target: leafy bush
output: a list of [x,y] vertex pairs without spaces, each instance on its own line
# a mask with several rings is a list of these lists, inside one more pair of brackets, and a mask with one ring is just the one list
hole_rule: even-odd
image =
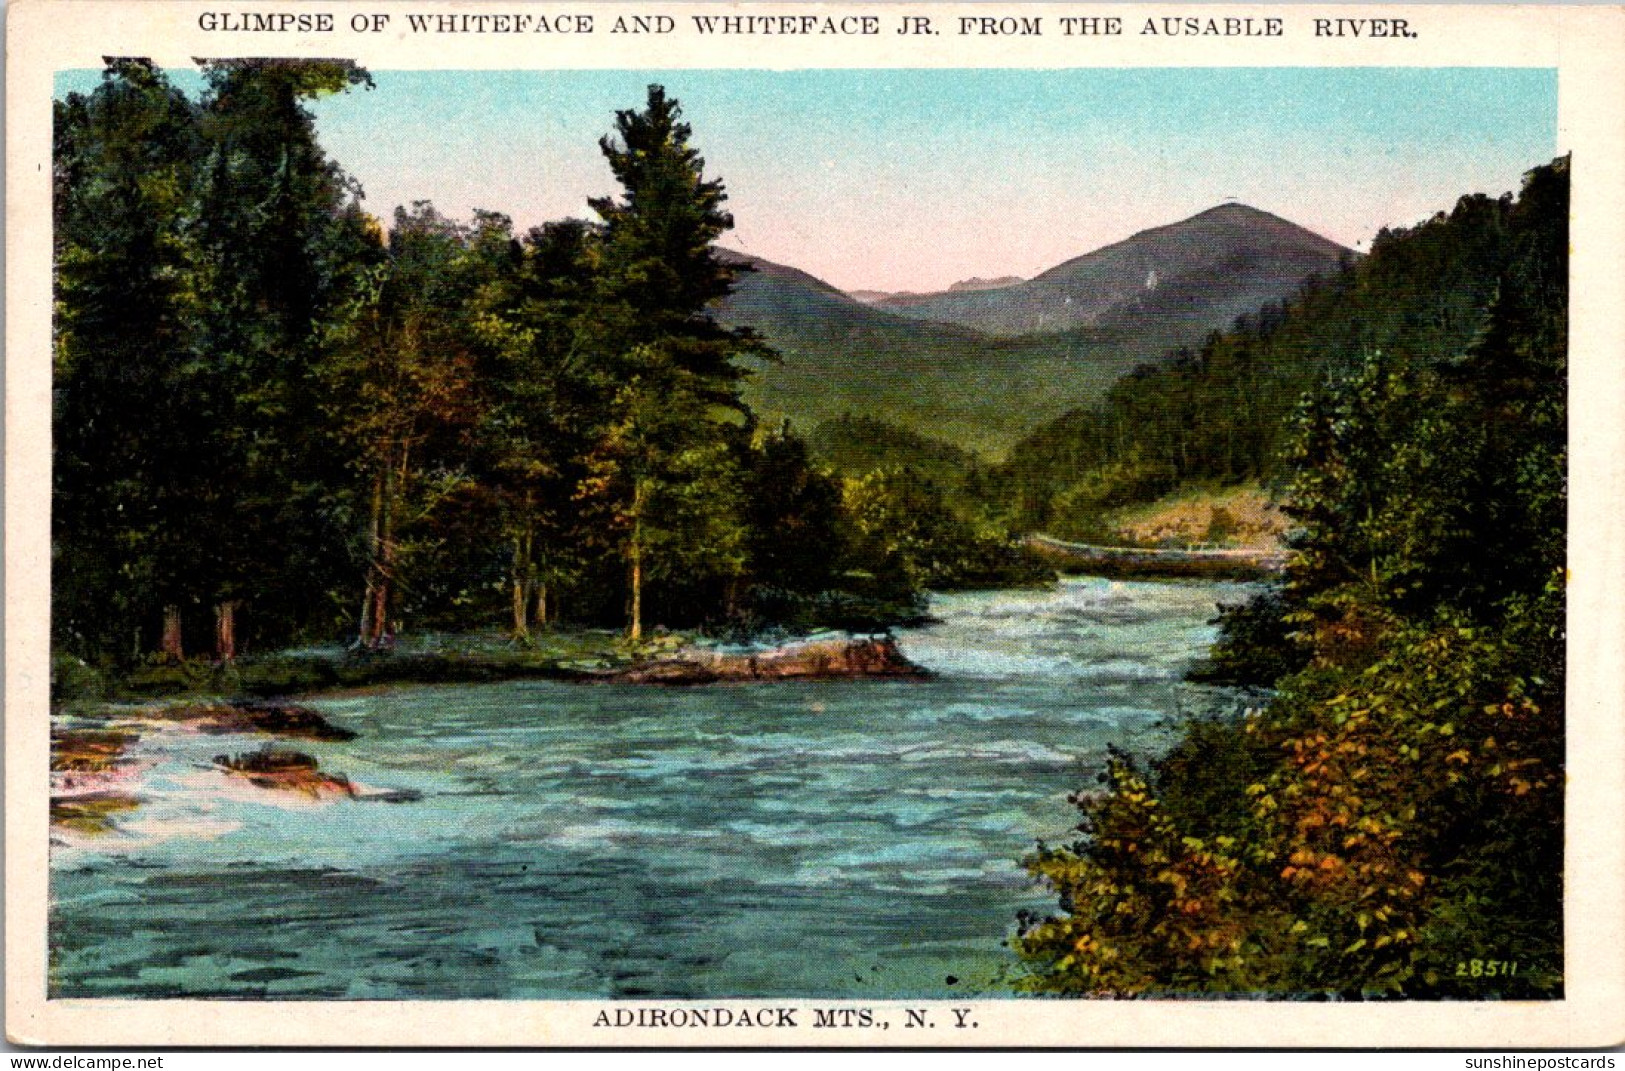
[[53,709],[103,701],[110,695],[110,686],[105,676],[93,667],[77,657],[59,649],[54,649],[51,658],[50,702]]
[[1287,621],[1287,605],[1278,586],[1270,584],[1249,600],[1219,606],[1219,636],[1206,659],[1187,674],[1187,679],[1210,684],[1268,687],[1277,680],[1304,667],[1309,655],[1309,648],[1293,636],[1292,627]]
[[[1081,799],[1086,837],[1070,847],[1038,851],[1028,867],[1057,891],[1065,914],[1031,924],[1017,944],[1034,969],[1031,987],[1052,992],[1105,992],[1121,995],[1247,991],[1302,995],[1489,998],[1555,996],[1561,988],[1561,711],[1540,703],[1516,669],[1519,652],[1469,627],[1406,630],[1383,641],[1384,656],[1363,667],[1310,668],[1287,680],[1275,702],[1234,729],[1203,725],[1148,775],[1120,755],[1110,764],[1108,793]],[[1457,976],[1456,966],[1476,960],[1518,964],[1516,976]]]

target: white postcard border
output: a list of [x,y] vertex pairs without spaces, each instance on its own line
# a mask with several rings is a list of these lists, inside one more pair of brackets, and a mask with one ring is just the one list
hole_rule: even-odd
[[[1625,573],[1619,529],[1625,498],[1625,181],[1625,7],[936,4],[417,3],[415,11],[590,11],[598,15],[721,11],[874,13],[890,24],[902,15],[1114,15],[1130,23],[1146,15],[1282,17],[1298,28],[1316,17],[1404,17],[1418,37],[1381,40],[1314,39],[1300,28],[1276,40],[1011,37],[706,39],[692,36],[517,40],[493,35],[417,38],[404,33],[240,34],[202,31],[197,16],[207,10],[331,10],[342,28],[352,17],[402,13],[407,3],[302,2],[213,5],[163,0],[22,0],[11,5],[7,39],[6,629],[7,1034],[22,1044],[364,1046],[1258,1046],[1575,1047],[1625,1042]],[[179,66],[198,56],[345,56],[371,69],[851,67],[1538,66],[1559,70],[1559,152],[1573,152],[1571,344],[1570,668],[1566,998],[1554,1002],[1330,1004],[1267,1002],[1002,1000],[930,1005],[939,1028],[927,1033],[902,1029],[903,1011],[922,1002],[785,1001],[309,1002],[46,1000],[50,352],[50,105],[54,70],[100,66],[106,55],[142,55]],[[592,1026],[601,1010],[721,1005],[732,1008],[799,1007],[795,1028],[685,1029]],[[814,1029],[811,1009],[864,1006],[883,1011],[892,1028]],[[955,1029],[950,1007],[967,1008],[977,1027]]]

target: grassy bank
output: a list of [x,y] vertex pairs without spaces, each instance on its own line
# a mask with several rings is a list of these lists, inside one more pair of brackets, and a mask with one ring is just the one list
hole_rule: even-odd
[[52,710],[71,710],[102,703],[189,696],[285,696],[388,684],[473,682],[533,678],[573,679],[589,673],[633,665],[680,647],[689,637],[676,633],[657,635],[632,644],[621,633],[607,630],[562,630],[537,635],[529,643],[518,643],[503,634],[432,634],[404,639],[395,649],[383,652],[351,651],[335,644],[240,657],[228,665],[202,659],[145,663],[126,673],[101,672],[72,657],[59,654],[52,663]]

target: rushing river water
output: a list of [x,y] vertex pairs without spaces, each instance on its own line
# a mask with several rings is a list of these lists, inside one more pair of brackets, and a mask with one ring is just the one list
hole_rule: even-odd
[[363,786],[421,792],[417,802],[313,801],[242,785],[206,768],[213,755],[257,748],[262,739],[156,733],[136,743],[144,804],[113,833],[53,848],[53,996],[415,999],[731,997],[936,998],[1007,995],[1016,963],[1005,943],[1020,909],[1054,907],[1019,864],[1036,839],[1066,840],[1077,816],[1066,794],[1095,784],[1109,742],[1143,753],[1166,747],[1181,715],[1215,698],[1179,678],[1211,640],[1214,602],[1236,598],[1234,585],[1068,581],[1049,591],[943,595],[932,603],[940,623],[900,635],[905,654],[938,674],[933,681],[830,681],[668,689],[536,682],[407,688],[313,702],[357,740],[295,745]]

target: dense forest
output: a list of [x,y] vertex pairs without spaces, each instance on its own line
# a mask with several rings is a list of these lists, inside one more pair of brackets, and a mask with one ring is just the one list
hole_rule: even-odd
[[388,227],[361,209],[359,187],[319,145],[309,100],[372,85],[366,72],[342,61],[219,61],[204,65],[205,90],[194,100],[146,60],[115,60],[95,90],[58,101],[55,118],[55,262],[53,628],[56,649],[110,668],[201,653],[220,661],[300,641],[346,638],[361,651],[388,648],[400,628],[507,629],[518,641],[559,621],[623,628],[635,640],[652,626],[877,626],[918,612],[923,587],[1041,577],[1001,531],[965,524],[933,482],[896,471],[832,476],[788,427],[763,427],[740,397],[749,363],[774,359],[751,330],[720,326],[711,313],[739,272],[712,244],[733,225],[722,184],[708,177],[677,102],[652,85],[644,109],[619,112],[600,147],[621,192],[590,201],[597,220],[562,219],[519,234],[495,211],[455,221],[425,202],[397,209]]
[[[1076,421],[1049,429],[1048,443],[1104,458],[1111,474],[1142,467],[1171,482],[1195,474],[1265,474],[1281,482],[1296,530],[1285,580],[1225,616],[1208,678],[1270,686],[1266,703],[1237,722],[1197,721],[1169,756],[1148,768],[1121,754],[1109,765],[1104,792],[1079,794],[1085,836],[1071,847],[1041,847],[1029,867],[1059,893],[1060,914],[1026,921],[1018,942],[1040,991],[1117,994],[1264,992],[1332,997],[1535,998],[1561,995],[1562,969],[1568,166],[1565,159],[1528,173],[1519,198],[1464,197],[1454,211],[1407,230],[1384,232],[1368,258],[1343,277],[1125,386],[1093,428]],[[1278,425],[1233,419],[1260,404],[1292,415]],[[1288,408],[1286,383],[1308,385]]]

